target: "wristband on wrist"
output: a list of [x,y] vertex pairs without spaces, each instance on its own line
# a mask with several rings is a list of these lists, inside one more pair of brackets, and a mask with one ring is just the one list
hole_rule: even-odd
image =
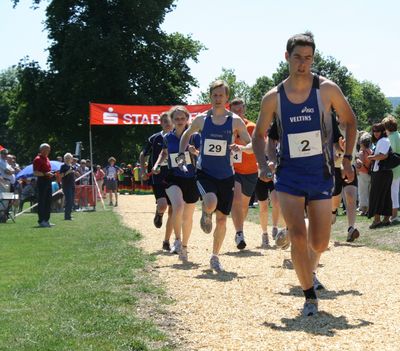
[[352,161],[353,158],[352,155],[348,154],[346,154],[342,156],[344,157],[342,158],[345,158],[349,160],[350,161]]

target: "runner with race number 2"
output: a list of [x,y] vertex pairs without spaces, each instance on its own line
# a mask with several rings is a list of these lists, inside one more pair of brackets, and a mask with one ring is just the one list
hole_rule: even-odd
[[[286,223],[291,243],[291,254],[294,267],[305,297],[305,301],[302,312],[304,316],[312,316],[318,312],[318,301],[313,284],[313,269],[320,256],[328,248],[331,225],[331,200],[333,188],[333,151],[332,108],[336,111],[346,128],[346,148],[343,163],[343,178],[347,176],[347,181],[351,182],[354,176],[350,158],[355,141],[357,124],[355,116],[348,102],[338,86],[330,80],[311,73],[315,50],[315,42],[312,34],[308,32],[293,36],[288,41],[285,57],[289,65],[289,77],[268,92],[262,100],[260,113],[253,137],[253,149],[258,161],[260,178],[267,180],[267,172],[276,165],[275,185],[278,195],[282,213]],[[279,132],[280,152],[277,165],[270,161],[269,168],[264,156],[265,134],[275,117]],[[303,211],[308,203],[308,227],[307,229]],[[308,250],[311,245],[311,256]]]

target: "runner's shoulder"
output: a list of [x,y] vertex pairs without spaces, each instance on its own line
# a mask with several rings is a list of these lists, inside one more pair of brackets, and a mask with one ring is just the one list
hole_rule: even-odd
[[193,119],[192,124],[193,125],[200,127],[203,127],[205,118],[207,117],[208,111],[206,111],[199,114]]
[[278,88],[278,86],[275,86],[266,93],[263,97],[261,102],[262,108],[267,107],[275,107],[277,102]]
[[321,76],[319,76],[320,87],[321,91],[325,90],[326,91],[336,91],[340,90],[340,89],[336,83],[335,83],[331,80],[325,77]]

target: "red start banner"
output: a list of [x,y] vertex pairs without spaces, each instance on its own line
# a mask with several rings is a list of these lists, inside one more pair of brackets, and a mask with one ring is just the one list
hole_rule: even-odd
[[[168,105],[152,106],[126,105],[104,104],[90,103],[90,125],[122,125],[126,126],[133,125],[145,125],[160,124],[159,116],[162,112],[167,111],[172,107]],[[201,105],[187,105],[185,106],[190,113],[190,122],[199,114],[211,109],[211,104],[203,104]]]

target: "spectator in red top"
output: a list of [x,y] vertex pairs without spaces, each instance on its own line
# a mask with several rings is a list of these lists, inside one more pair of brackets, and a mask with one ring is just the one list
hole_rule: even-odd
[[38,222],[40,227],[51,227],[52,225],[49,221],[50,217],[52,196],[52,187],[51,180],[54,174],[51,171],[51,166],[50,161],[48,157],[51,149],[49,144],[44,143],[40,145],[39,152],[38,156],[36,156],[33,162],[33,166],[34,174],[37,178],[38,204]]

